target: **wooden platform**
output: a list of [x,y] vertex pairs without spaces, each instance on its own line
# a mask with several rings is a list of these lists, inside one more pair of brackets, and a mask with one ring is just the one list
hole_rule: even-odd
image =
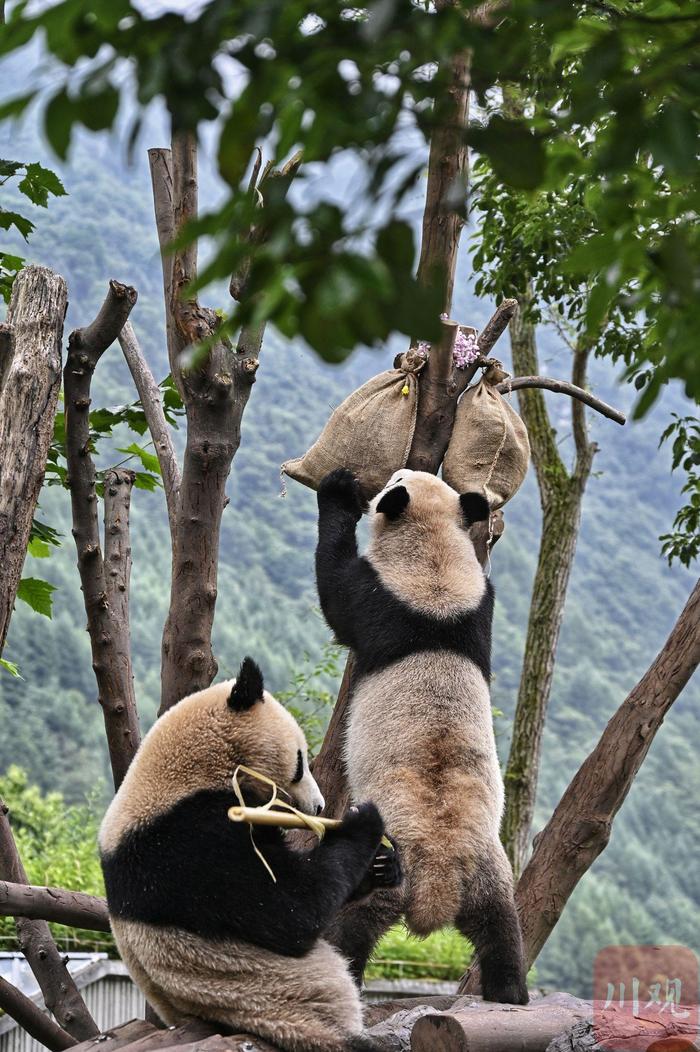
[[[687,1017],[675,1016],[631,1018],[614,1007],[605,1009],[598,1004],[593,1025],[594,1005],[562,992],[534,998],[528,1006],[514,1006],[483,1002],[479,997],[446,995],[369,1003],[365,1013],[367,1032],[378,1052],[697,1052],[700,1048],[697,1025],[697,1007],[689,1007]],[[280,1052],[273,1045],[250,1035],[221,1035],[214,1026],[195,1021],[179,1028],[159,1029],[144,1020],[134,1020],[76,1046],[69,1052],[168,1052]]]

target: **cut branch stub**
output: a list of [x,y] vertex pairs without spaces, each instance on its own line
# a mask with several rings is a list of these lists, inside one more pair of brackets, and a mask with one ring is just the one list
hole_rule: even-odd
[[128,610],[124,602],[111,606],[100,540],[96,487],[96,469],[90,450],[89,412],[92,376],[100,357],[119,335],[137,298],[136,289],[111,280],[105,302],[92,324],[71,334],[64,378],[66,450],[74,536],[91,646],[93,663],[104,720],[115,787],[120,785],[138,746],[140,737],[130,653]]

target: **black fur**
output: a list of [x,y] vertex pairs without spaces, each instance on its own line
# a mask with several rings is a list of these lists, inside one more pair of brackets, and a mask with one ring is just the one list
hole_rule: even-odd
[[319,516],[319,538],[316,554],[317,583],[322,610],[338,641],[355,651],[355,676],[378,671],[404,657],[420,651],[449,650],[469,657],[479,668],[486,679],[490,679],[491,629],[493,614],[493,588],[488,580],[482,600],[475,609],[450,619],[435,618],[414,609],[385,588],[369,561],[357,553],[356,524],[362,513],[357,484],[350,474],[341,470],[332,473],[323,480],[318,492]]
[[482,494],[475,492],[468,492],[460,495],[460,503],[464,520],[467,527],[476,522],[489,520],[490,510],[488,502]]
[[388,519],[395,520],[401,515],[408,505],[410,501],[410,497],[406,487],[398,484],[387,491],[377,504],[377,512],[385,514]]
[[234,710],[241,711],[251,708],[257,701],[263,701],[264,682],[261,670],[255,662],[249,657],[245,657],[241,665],[239,673],[228,700],[229,707]]
[[232,790],[199,791],[147,825],[131,829],[113,852],[101,855],[109,908],[113,916],[154,925],[179,927],[208,939],[237,938],[282,955],[298,957],[309,951],[328,927],[344,904],[360,891],[388,879],[400,880],[400,867],[390,875],[382,864],[376,882],[373,867],[386,849],[379,847],[384,825],[376,807],[369,803],[349,812],[340,828],[329,832],[313,851],[297,852],[290,848],[279,829],[258,826],[254,831],[255,842],[276,875],[275,884],[252,848],[249,826],[229,821],[226,810],[237,802]]
[[[339,640],[355,652],[353,683],[363,675],[386,667],[403,657],[420,651],[451,650],[476,662],[487,681],[490,677],[491,630],[493,611],[493,589],[487,580],[484,595],[476,610],[451,618],[437,618],[421,614],[386,589],[368,560],[357,555],[356,525],[362,513],[359,485],[350,472],[341,469],[326,476],[318,490],[319,538],[316,554],[317,583],[323,614]],[[485,999],[520,1004],[527,1003],[526,972],[519,925],[511,885],[495,875],[492,863],[483,861],[470,885],[470,892],[456,920],[458,928],[473,941],[479,955]],[[327,936],[348,959],[353,976],[359,984],[368,959],[380,936],[402,916],[406,890],[396,886],[380,889],[362,902],[349,901],[335,920]],[[465,526],[489,517],[488,502],[479,494],[469,493],[459,497]],[[391,495],[404,489],[397,483],[378,504],[378,511],[387,499],[386,512],[390,516],[400,514],[408,501]]]

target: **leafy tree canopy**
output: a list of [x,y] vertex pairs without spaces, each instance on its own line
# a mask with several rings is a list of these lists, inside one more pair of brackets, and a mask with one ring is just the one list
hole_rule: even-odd
[[[413,230],[396,217],[396,208],[422,172],[409,127],[427,138],[441,115],[452,58],[467,48],[472,52],[472,84],[483,111],[466,131],[471,147],[489,160],[501,184],[528,193],[562,189],[578,179],[591,227],[569,254],[566,265],[587,275],[586,325],[593,333],[623,295],[646,323],[628,364],[643,381],[639,413],[648,410],[665,381],[681,377],[690,396],[700,395],[700,363],[695,352],[700,275],[695,172],[698,123],[700,15],[680,0],[601,0],[587,4],[559,0],[512,0],[510,4],[377,2],[363,9],[325,0],[310,5],[300,0],[211,0],[195,15],[169,13],[150,19],[125,0],[64,0],[41,10],[19,0],[1,34],[0,55],[17,51],[39,33],[65,75],[47,91],[45,129],[57,155],[66,156],[77,123],[94,130],[113,127],[123,94],[134,91],[141,109],[157,98],[164,100],[176,131],[220,120],[218,166],[229,190],[220,207],[187,232],[212,235],[217,250],[197,281],[200,287],[251,262],[247,294],[228,325],[265,316],[288,337],[300,333],[323,356],[337,361],[358,343],[382,342],[394,329],[431,338],[436,316],[434,295],[415,286]],[[246,174],[255,146],[263,144],[276,163],[302,147],[306,172],[348,148],[364,160],[364,179],[344,204],[307,204],[303,190],[288,197],[271,189],[265,204],[270,238],[254,245],[247,239],[259,203],[246,186]],[[503,84],[519,84],[527,102],[516,116],[500,103]],[[45,85],[3,106],[1,117],[19,114]],[[142,111],[137,110],[130,136],[133,143]]]

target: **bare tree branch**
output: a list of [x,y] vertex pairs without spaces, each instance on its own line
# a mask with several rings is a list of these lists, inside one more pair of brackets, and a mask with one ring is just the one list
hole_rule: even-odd
[[170,432],[163,410],[161,392],[145,359],[130,321],[128,319],[119,335],[119,342],[134,381],[159,461],[167,505],[171,536],[174,537],[178,498],[181,481],[180,470]]
[[670,708],[693,674],[700,661],[700,580],[695,586],[682,612],[657,657],[608,723],[598,743],[571,781],[546,827],[535,837],[533,854],[518,884],[516,898],[520,914],[528,963],[534,962],[558,920],[574,888],[608,843],[614,818],[622,805],[661,725]]
[[0,976],[0,1008],[15,1020],[30,1036],[53,1052],[59,1052],[75,1045],[77,1040],[59,1026],[45,1013],[19,990]]
[[[95,1035],[98,1031],[56,947],[46,921],[21,917],[14,918],[20,947],[26,958],[39,985],[46,1005],[62,1027],[80,1041]],[[0,880],[5,880],[18,884],[27,884],[27,877],[18,852],[8,817],[8,809],[0,799]]]
[[129,643],[129,625],[119,615],[119,605],[110,606],[104,563],[101,549],[95,484],[96,472],[90,449],[89,415],[91,380],[100,357],[119,335],[137,298],[137,292],[132,288],[111,280],[106,300],[92,324],[71,334],[64,376],[67,463],[73,522],[79,570],[91,643],[93,663],[104,718],[115,788],[119,786],[138,746],[140,738]]
[[5,382],[9,373],[13,358],[15,349],[15,339],[13,327],[7,323],[2,323],[0,326],[0,396]]
[[623,413],[592,395],[580,386],[562,380],[533,375],[531,376],[519,376],[502,382],[496,385],[496,389],[504,394],[520,390],[542,389],[567,395],[577,402],[586,405],[602,415],[621,425],[626,424],[626,418]]
[[[31,266],[21,271],[14,281],[4,338],[5,352],[0,355],[0,369],[3,360],[12,362],[0,391],[0,584],[0,654],[4,647],[31,531],[32,520],[44,476],[47,456],[51,441],[61,374],[61,344],[67,300],[66,284],[61,277],[44,268]],[[15,352],[11,357],[9,350],[14,334]]]
[[19,916],[34,919],[39,919],[92,931],[111,932],[106,901],[99,897],[55,887],[37,886],[0,880],[0,916]]

